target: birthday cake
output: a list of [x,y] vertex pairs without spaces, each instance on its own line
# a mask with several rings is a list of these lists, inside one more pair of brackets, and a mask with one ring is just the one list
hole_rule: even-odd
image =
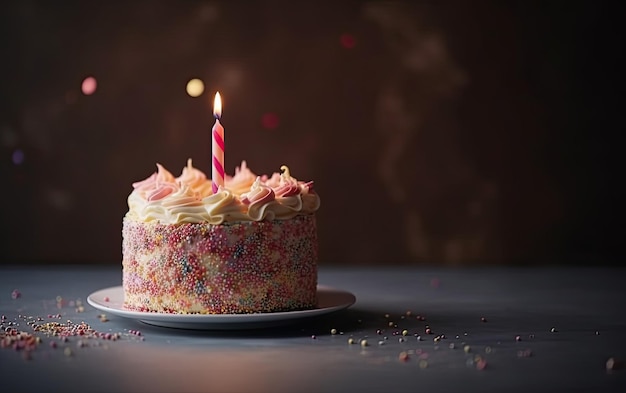
[[189,160],[178,178],[157,163],[157,171],[145,180],[133,184],[134,189],[128,198],[129,210],[123,219],[122,238],[124,307],[130,310],[170,313],[233,314],[288,311],[308,309],[316,307],[318,247],[315,214],[321,202],[311,183],[299,181],[291,175],[287,167],[281,167],[282,173],[258,176],[247,167],[244,160],[233,176],[225,176],[223,185],[213,192],[211,180]]

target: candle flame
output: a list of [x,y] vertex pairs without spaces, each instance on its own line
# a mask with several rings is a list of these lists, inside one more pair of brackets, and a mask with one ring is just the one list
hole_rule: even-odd
[[216,92],[214,100],[213,111],[214,115],[217,119],[221,119],[222,105],[221,97],[219,93],[220,92]]

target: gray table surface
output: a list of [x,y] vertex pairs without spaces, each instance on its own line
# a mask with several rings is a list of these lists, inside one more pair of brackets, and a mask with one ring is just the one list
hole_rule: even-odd
[[[66,392],[78,391],[127,392],[395,392],[470,391],[493,392],[539,391],[626,392],[626,369],[606,371],[607,359],[626,360],[626,316],[624,312],[626,270],[605,268],[474,268],[462,269],[333,267],[321,266],[318,282],[354,293],[358,302],[346,310],[279,328],[234,331],[198,331],[153,327],[136,320],[108,315],[108,322],[99,318],[102,312],[86,304],[86,297],[96,290],[121,284],[121,269],[115,266],[8,266],[0,267],[0,313],[5,316],[2,327],[11,327],[40,336],[42,341],[27,357],[22,349],[0,348],[0,391],[35,391]],[[33,330],[29,322],[39,317],[43,321],[82,322],[101,332],[120,333],[118,341],[72,337],[66,342]],[[15,300],[10,296],[16,288],[22,295]],[[365,338],[370,344],[364,348],[358,343]],[[140,338],[128,331],[141,331]],[[67,357],[65,348],[70,348],[73,354]],[[62,319],[47,318],[60,313]],[[424,333],[428,324],[433,334]],[[348,344],[351,337],[357,344]]]

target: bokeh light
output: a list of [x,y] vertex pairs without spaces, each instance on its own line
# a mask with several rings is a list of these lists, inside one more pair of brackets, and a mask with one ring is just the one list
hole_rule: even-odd
[[13,152],[12,156],[12,160],[15,165],[21,165],[24,161],[25,155],[24,157],[24,153],[21,149],[17,149]]
[[347,49],[351,49],[354,48],[356,44],[356,40],[354,36],[350,34],[346,33],[345,33],[340,36],[340,42],[343,47]]
[[84,95],[90,95],[94,94],[97,88],[97,82],[95,78],[91,76],[84,79],[81,86],[81,90]]
[[196,78],[189,80],[189,81],[186,86],[186,91],[189,96],[194,97],[199,97],[204,91],[204,84],[202,80]]
[[270,113],[265,113],[262,117],[261,121],[263,128],[268,129],[274,129],[278,127],[280,122],[280,120],[277,114],[276,113],[268,112]]

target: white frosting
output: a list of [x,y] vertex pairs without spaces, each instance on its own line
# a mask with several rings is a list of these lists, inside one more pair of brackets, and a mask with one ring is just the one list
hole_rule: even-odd
[[283,166],[283,174],[275,173],[271,176],[256,176],[247,166],[245,160],[235,171],[235,176],[225,178],[225,188],[221,187],[215,195],[211,190],[211,182],[203,172],[193,167],[190,158],[180,177],[176,178],[161,165],[157,163],[157,171],[145,180],[133,184],[134,189],[128,198],[129,211],[126,216],[146,222],[155,220],[166,224],[206,222],[217,225],[225,222],[240,221],[283,220],[292,218],[299,214],[311,214],[318,210],[320,203],[319,196],[312,190],[312,182],[301,182],[291,176],[287,167]]

